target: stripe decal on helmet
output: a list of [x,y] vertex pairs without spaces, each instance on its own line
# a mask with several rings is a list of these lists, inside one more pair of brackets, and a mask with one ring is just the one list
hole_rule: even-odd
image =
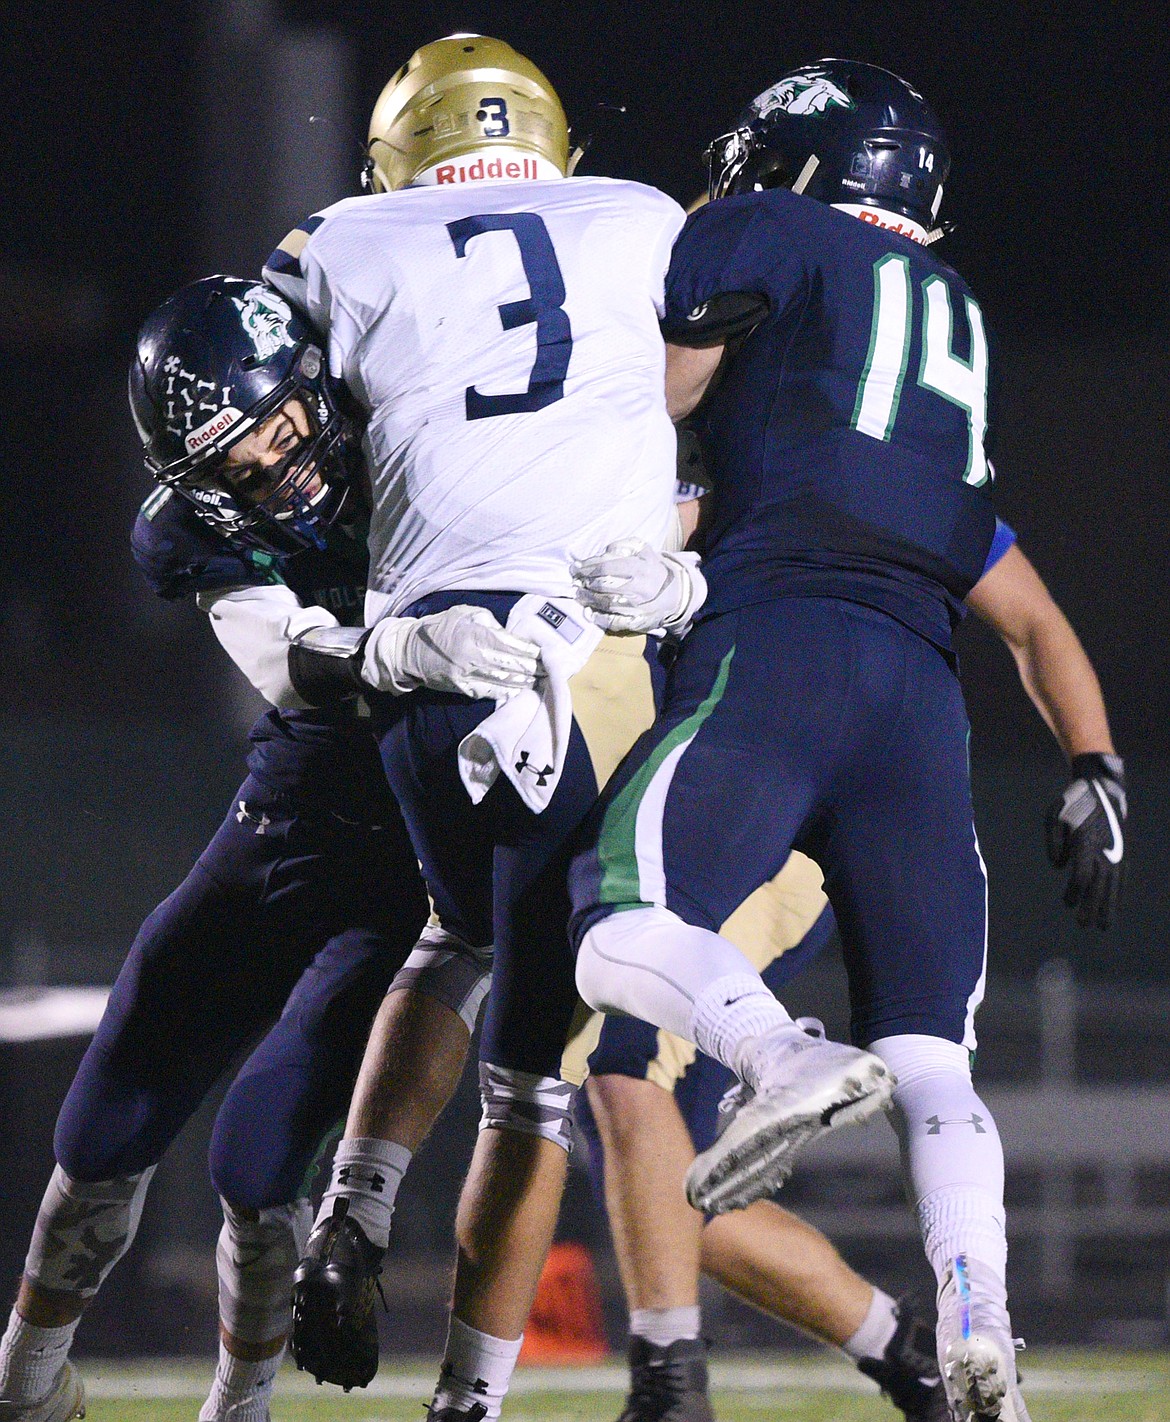
[[665,891],[661,827],[666,798],[679,761],[724,694],[735,649],[733,645],[724,656],[710,692],[694,713],[671,730],[654,749],[648,759],[610,803],[603,818],[597,852],[600,876],[599,903],[623,909],[664,903]]

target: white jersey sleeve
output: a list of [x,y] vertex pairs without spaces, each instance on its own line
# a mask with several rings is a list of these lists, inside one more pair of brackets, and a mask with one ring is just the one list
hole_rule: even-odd
[[269,274],[327,336],[330,366],[368,413],[366,448],[372,483],[371,567],[366,620],[403,611],[425,594],[449,589],[490,589],[572,596],[569,563],[631,536],[662,549],[672,523],[675,438],[664,399],[664,347],[658,328],[670,249],[686,215],[672,199],[642,184],[587,178],[444,188],[429,187],[341,202],[319,216],[294,258],[286,255],[287,282],[270,262]]
[[264,698],[281,709],[305,709],[307,705],[293,689],[288,670],[288,649],[293,638],[311,628],[339,626],[337,618],[321,606],[303,607],[291,589],[281,584],[240,587],[197,594],[198,606],[207,612],[215,635],[232,660]]

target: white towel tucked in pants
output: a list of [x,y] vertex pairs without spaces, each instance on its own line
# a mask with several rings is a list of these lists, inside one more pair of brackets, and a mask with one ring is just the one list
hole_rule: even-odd
[[526,689],[497,702],[496,710],[460,742],[458,753],[460,775],[473,803],[481,801],[502,770],[531,811],[538,814],[550,803],[564,766],[573,717],[569,680],[585,664],[603,636],[601,629],[587,620],[583,607],[573,599],[526,594],[518,600],[507,619],[507,630],[540,646],[544,674],[533,689]]

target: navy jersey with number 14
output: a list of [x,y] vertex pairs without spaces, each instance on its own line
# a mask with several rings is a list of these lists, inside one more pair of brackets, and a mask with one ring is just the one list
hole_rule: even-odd
[[710,592],[703,616],[782,596],[831,596],[864,603],[892,615],[948,652],[963,599],[984,571],[995,530],[989,486],[988,341],[980,308],[962,279],[919,244],[784,189],[720,199],[691,217],[675,247],[667,283],[667,338],[687,345],[688,317],[722,293],[748,292],[767,296],[770,311],[734,356],[697,421],[716,495],[715,518],[703,549]]

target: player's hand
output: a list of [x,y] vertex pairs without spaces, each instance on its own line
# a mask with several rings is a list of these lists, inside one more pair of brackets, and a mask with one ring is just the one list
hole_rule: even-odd
[[658,553],[640,540],[632,539],[612,543],[603,553],[572,563],[570,570],[577,589],[577,598],[593,612],[593,620],[606,631],[632,633],[659,631],[683,632],[706,598],[706,583],[694,553]]
[[362,678],[371,688],[401,694],[423,686],[437,691],[458,693],[476,699],[501,699],[533,686],[541,671],[539,647],[508,632],[486,608],[458,605],[444,611],[419,618],[388,618],[374,625],[365,647]]
[[1049,857],[1057,868],[1070,867],[1064,898],[1065,904],[1075,909],[1078,924],[1107,928],[1116,910],[1123,877],[1124,830],[1127,808],[1124,768],[1121,758],[1111,754],[1089,753],[1074,757],[1071,766],[1074,778],[1048,811],[1046,827]]

